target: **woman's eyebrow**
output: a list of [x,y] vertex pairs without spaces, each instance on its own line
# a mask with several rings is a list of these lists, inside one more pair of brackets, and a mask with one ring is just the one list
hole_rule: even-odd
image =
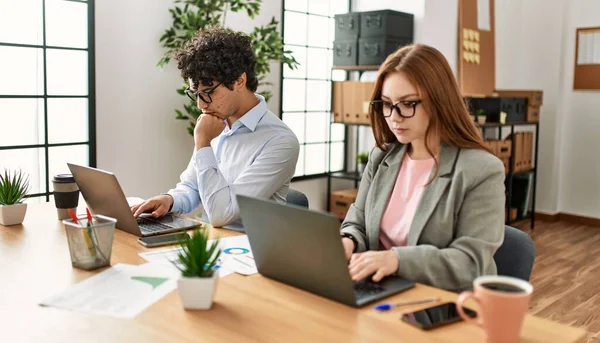
[[[411,93],[411,94],[404,95],[398,98],[398,101],[402,101],[406,99],[407,98],[414,96],[418,96],[419,95],[415,93]],[[381,97],[382,99],[391,100],[391,98],[387,96],[382,94]]]

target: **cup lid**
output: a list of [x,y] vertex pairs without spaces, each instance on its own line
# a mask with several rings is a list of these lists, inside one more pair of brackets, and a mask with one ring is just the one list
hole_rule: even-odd
[[58,174],[53,177],[53,182],[58,183],[72,183],[76,181],[72,175],[73,174]]

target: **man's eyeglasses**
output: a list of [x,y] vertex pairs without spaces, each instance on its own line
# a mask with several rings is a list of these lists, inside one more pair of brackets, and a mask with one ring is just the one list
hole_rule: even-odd
[[188,86],[185,91],[186,95],[192,100],[196,102],[197,102],[199,98],[201,100],[206,103],[212,103],[212,99],[210,95],[215,89],[221,85],[221,83],[218,83],[218,84],[212,87],[199,91],[196,92],[192,91],[190,87]]
[[376,114],[384,117],[388,117],[392,116],[394,108],[400,116],[404,118],[410,118],[414,116],[416,111],[416,107],[423,101],[419,99],[417,100],[413,100],[397,101],[396,103],[392,103],[384,100],[376,100],[369,102],[374,109]]

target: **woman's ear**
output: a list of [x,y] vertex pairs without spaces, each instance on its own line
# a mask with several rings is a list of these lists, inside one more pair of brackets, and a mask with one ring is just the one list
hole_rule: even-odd
[[247,76],[245,72],[244,71],[236,81],[235,80],[234,87],[235,91],[239,92],[245,88],[246,88]]

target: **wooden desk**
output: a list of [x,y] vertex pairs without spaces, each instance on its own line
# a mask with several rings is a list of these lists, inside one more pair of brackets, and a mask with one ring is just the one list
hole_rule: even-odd
[[[425,332],[401,322],[399,318],[402,312],[422,308],[427,305],[418,305],[386,313],[375,312],[371,307],[356,309],[331,301],[257,275],[246,277],[235,274],[219,279],[215,303],[210,311],[185,311],[174,291],[132,320],[123,320],[89,315],[58,309],[37,306],[39,302],[96,273],[71,268],[68,245],[62,225],[56,218],[56,213],[51,204],[30,205],[23,225],[0,228],[0,342],[31,341],[158,342],[208,341],[231,342],[251,341],[270,342],[323,342],[327,341],[366,342],[483,342],[481,329],[465,323],[458,323],[429,332]],[[527,316],[521,342],[579,342],[585,340],[585,331],[534,317]],[[138,237],[116,230],[111,263],[141,264],[145,262],[137,253],[147,250],[136,242]],[[456,294],[418,284],[415,288],[385,300],[400,301],[436,296],[452,301],[458,298]],[[226,230],[220,230],[223,235],[236,234]]]

